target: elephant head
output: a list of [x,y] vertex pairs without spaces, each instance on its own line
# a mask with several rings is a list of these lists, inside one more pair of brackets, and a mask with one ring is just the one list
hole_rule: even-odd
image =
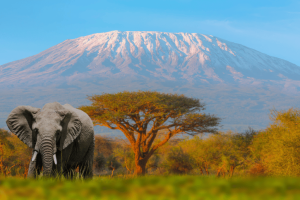
[[39,152],[42,158],[43,168],[43,175],[50,175],[53,166],[53,162],[57,164],[56,155],[57,149],[61,151],[74,141],[81,132],[81,122],[77,114],[58,103],[47,103],[42,109],[36,108],[29,106],[17,106],[10,114],[6,122],[8,127],[12,133],[16,134],[18,138],[31,148],[33,148],[34,152],[32,157],[32,161],[36,160],[36,156]]

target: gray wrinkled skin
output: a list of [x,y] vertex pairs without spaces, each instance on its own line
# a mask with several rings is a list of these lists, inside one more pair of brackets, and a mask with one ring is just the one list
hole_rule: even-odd
[[[64,174],[65,177],[72,178],[74,170],[79,166],[80,177],[91,178],[93,175],[92,171],[94,148],[94,135],[93,124],[89,116],[82,111],[75,108],[68,104],[62,105],[56,102],[47,104],[41,109],[28,106],[19,106],[12,111],[8,117],[6,123],[11,132],[17,135],[19,139],[38,153],[36,159],[30,162],[28,173],[28,177],[35,177],[41,173],[41,169],[43,168],[43,176],[56,176],[57,174]],[[56,153],[57,161],[57,165],[55,165],[53,157]]]

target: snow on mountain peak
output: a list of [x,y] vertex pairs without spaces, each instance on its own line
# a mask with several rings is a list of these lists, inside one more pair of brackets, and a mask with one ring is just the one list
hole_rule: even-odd
[[258,79],[257,74],[261,74],[269,79],[278,79],[280,73],[287,77],[293,74],[300,75],[300,68],[293,64],[278,58],[272,57],[241,45],[224,40],[210,35],[206,35],[195,33],[173,33],[149,31],[117,31],[104,32],[67,40],[44,51],[36,55],[0,66],[0,82],[37,82],[43,80],[64,79],[61,77],[68,77],[68,79],[73,79],[77,77],[84,77],[97,76],[101,77],[122,76],[138,76],[153,77],[171,80],[185,80],[189,81],[202,80],[206,80],[203,82],[215,82],[224,83],[230,81],[240,81],[241,79],[236,78],[236,73],[245,74],[252,74],[252,78]]
[[102,92],[117,92],[127,90],[155,90],[165,92],[174,92],[201,99],[208,103],[207,110],[215,113],[223,119],[226,126],[233,129],[247,127],[254,124],[258,128],[265,127],[268,123],[269,110],[275,107],[279,109],[286,109],[286,106],[299,106],[300,84],[300,67],[287,61],[264,54],[255,50],[214,36],[195,33],[172,33],[149,31],[115,31],[98,33],[73,39],[69,39],[38,54],[24,59],[5,64],[0,66],[0,86],[2,97],[0,103],[0,127],[5,125],[5,119],[15,106],[22,105],[42,106],[47,102],[57,101],[63,103],[69,103],[75,106],[87,104],[86,95],[100,94]]

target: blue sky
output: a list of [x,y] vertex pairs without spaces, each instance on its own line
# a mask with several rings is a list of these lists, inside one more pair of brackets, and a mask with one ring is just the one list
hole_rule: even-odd
[[199,33],[212,35],[247,46],[267,54],[287,60],[300,66],[300,0],[250,0],[164,0],[99,0],[95,1],[91,0],[80,1],[74,0],[70,1],[56,0],[47,1],[35,0],[13,0],[1,2],[0,11],[0,65],[36,54],[67,39],[72,39],[91,34],[115,30],[126,31],[150,31]]

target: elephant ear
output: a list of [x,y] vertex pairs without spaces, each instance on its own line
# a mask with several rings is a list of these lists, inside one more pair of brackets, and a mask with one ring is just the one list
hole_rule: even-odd
[[18,106],[10,113],[6,121],[6,123],[10,131],[16,135],[23,142],[31,148],[33,148],[35,144],[34,139],[32,133],[32,124],[34,120],[34,114],[36,114],[41,109],[28,106]]
[[59,113],[63,118],[64,118],[62,122],[62,132],[60,142],[60,144],[58,148],[61,152],[61,150],[66,148],[69,145],[78,137],[81,132],[82,123],[81,122],[78,116],[75,112],[68,110],[60,110],[55,112]]

